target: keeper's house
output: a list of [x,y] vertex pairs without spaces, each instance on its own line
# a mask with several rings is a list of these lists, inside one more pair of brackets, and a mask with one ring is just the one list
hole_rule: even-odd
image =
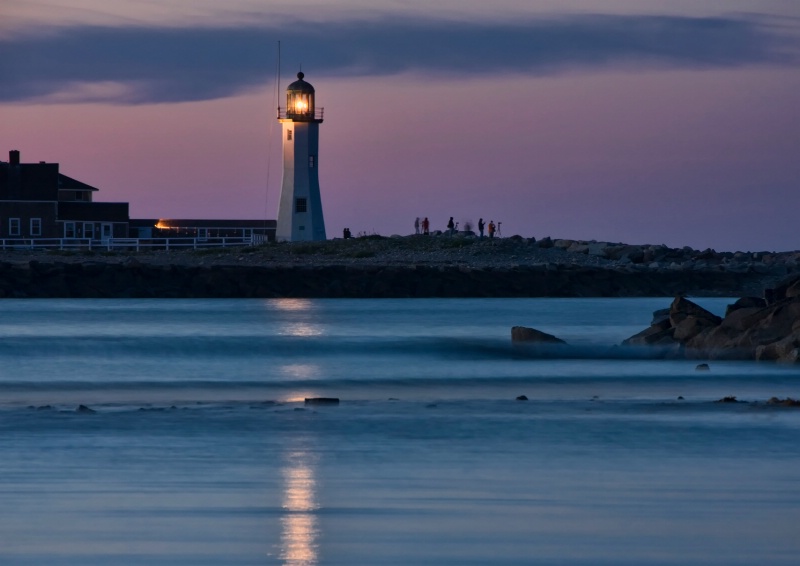
[[93,195],[98,189],[59,173],[59,165],[55,163],[20,163],[20,151],[11,150],[8,163],[0,161],[0,239],[32,238],[83,238],[101,241],[111,238],[124,238],[128,236],[129,214],[129,203],[93,202]]

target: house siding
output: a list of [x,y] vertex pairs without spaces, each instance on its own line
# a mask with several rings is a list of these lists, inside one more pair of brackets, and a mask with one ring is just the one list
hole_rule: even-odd
[[[53,202],[9,201],[0,201],[0,238],[18,238],[31,237],[30,230],[30,218],[40,218],[42,228],[41,235],[33,237],[46,238],[60,237],[56,224],[57,216],[57,203]],[[12,236],[9,231],[9,218],[18,218],[20,222],[20,234]]]
[[[8,163],[0,161],[0,238],[65,238],[65,222],[74,222],[76,227],[73,237],[83,237],[84,226],[92,223],[94,239],[99,238],[102,224],[113,224],[113,237],[128,237],[129,203],[114,203],[92,202],[92,196],[98,189],[59,173],[59,163],[19,163],[19,152],[11,151]],[[31,218],[41,219],[41,234],[31,234]],[[19,218],[19,234],[10,234],[10,221]],[[78,191],[84,200],[75,200]]]

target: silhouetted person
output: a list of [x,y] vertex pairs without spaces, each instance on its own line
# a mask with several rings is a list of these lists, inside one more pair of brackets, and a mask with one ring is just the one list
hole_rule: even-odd
[[488,234],[490,239],[494,238],[495,232],[495,225],[492,219],[489,223],[488,226]]
[[418,217],[417,216],[414,223],[415,233],[417,235],[421,234],[420,233],[420,218]]
[[447,226],[450,235],[454,235],[453,234],[455,230],[455,226],[454,222],[453,217],[450,217]]
[[482,218],[479,218],[478,225],[479,234],[480,238],[484,238],[484,230],[485,224]]
[[422,222],[422,228],[424,236],[429,234],[429,221],[427,217],[425,217]]

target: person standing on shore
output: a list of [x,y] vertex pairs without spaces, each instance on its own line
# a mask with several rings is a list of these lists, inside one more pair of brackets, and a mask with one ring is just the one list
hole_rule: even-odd
[[420,218],[418,217],[416,217],[414,224],[415,231],[415,235],[419,235],[420,233]]
[[429,234],[429,221],[427,217],[424,217],[423,221],[422,222],[422,228],[424,236]]
[[452,235],[454,234],[455,226],[454,222],[453,217],[450,217],[447,226],[449,234]]
[[485,224],[482,218],[479,218],[478,224],[479,236],[482,239],[484,236],[484,230]]
[[494,239],[495,229],[495,225],[492,219],[490,221],[488,225],[488,235],[490,239]]

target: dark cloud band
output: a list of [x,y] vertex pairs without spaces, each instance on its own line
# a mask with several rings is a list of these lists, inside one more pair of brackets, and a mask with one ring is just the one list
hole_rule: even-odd
[[694,68],[797,63],[797,42],[759,18],[686,18],[682,17],[586,15],[511,23],[474,23],[420,20],[388,20],[328,23],[296,22],[270,26],[235,28],[140,28],[74,27],[39,36],[30,35],[0,40],[0,101],[21,101],[53,98],[77,86],[101,83],[124,86],[106,94],[77,90],[72,99],[104,98],[110,102],[128,104],[212,99],[229,96],[269,82],[273,75],[277,40],[284,42],[287,62],[300,61],[316,75],[383,75],[407,72],[456,75],[516,73],[542,75],[577,69],[625,66],[631,68],[676,67]]

